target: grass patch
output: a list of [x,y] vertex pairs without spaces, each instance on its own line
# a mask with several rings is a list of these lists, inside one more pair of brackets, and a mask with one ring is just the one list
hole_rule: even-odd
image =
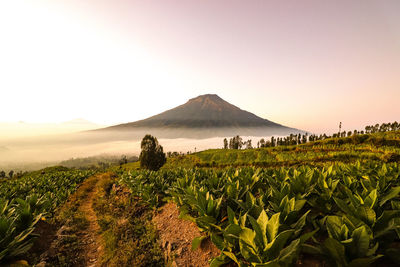
[[155,228],[151,223],[152,211],[141,202],[136,199],[132,198],[131,193],[125,187],[117,186],[115,178],[111,177],[99,183],[98,194],[95,198],[94,208],[98,218],[98,222],[101,228],[101,233],[105,244],[104,255],[101,263],[106,266],[164,266],[163,254],[158,242],[158,236]]

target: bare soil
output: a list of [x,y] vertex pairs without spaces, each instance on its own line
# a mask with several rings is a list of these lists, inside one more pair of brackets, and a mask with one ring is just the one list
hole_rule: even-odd
[[[35,266],[81,266],[100,267],[103,253],[103,244],[101,235],[99,233],[100,227],[98,223],[96,214],[93,209],[93,201],[97,193],[98,183],[108,174],[99,174],[91,177],[84,181],[75,193],[71,195],[66,203],[59,210],[55,225],[53,225],[48,224],[44,222],[40,224],[36,231],[41,235],[33,247],[38,246],[38,250],[45,250],[40,257],[40,263]],[[57,232],[54,228],[56,224],[59,226]]]
[[95,267],[101,266],[100,263],[101,256],[103,251],[103,247],[101,235],[99,234],[100,230],[96,214],[93,208],[93,202],[94,198],[97,194],[97,184],[99,183],[99,179],[92,190],[89,193],[85,201],[81,205],[80,209],[85,215],[88,222],[88,226],[82,234],[82,242],[84,245],[83,249],[85,256],[86,266]]
[[179,219],[179,211],[175,203],[170,202],[163,206],[160,211],[157,212],[153,218],[153,222],[156,226],[159,233],[161,245],[164,250],[166,265],[190,267],[189,266],[197,267],[209,266],[209,261],[220,254],[220,252],[209,239],[205,239],[197,250],[193,251],[191,247],[193,238],[203,235],[195,224],[195,223],[185,220]]

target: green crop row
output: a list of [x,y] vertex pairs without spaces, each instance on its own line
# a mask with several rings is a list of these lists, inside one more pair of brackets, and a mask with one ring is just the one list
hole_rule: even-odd
[[34,232],[35,227],[39,220],[47,217],[51,217],[56,208],[67,199],[70,194],[74,192],[82,181],[93,174],[93,171],[64,170],[64,171],[39,172],[26,175],[22,178],[5,180],[0,183],[0,261],[10,259],[25,253],[30,249],[36,236]]
[[[400,166],[396,163],[385,164],[373,162],[358,164],[335,164],[329,167],[320,168],[303,166],[295,168],[265,169],[248,168],[219,170],[209,169],[196,169],[152,172],[146,171],[125,172],[121,177],[121,181],[129,186],[135,194],[154,207],[159,206],[166,197],[172,198],[181,208],[182,216],[195,222],[202,231],[206,232],[213,242],[221,251],[221,255],[211,262],[211,266],[219,266],[233,261],[240,266],[291,266],[300,260],[310,259],[333,266],[367,266],[376,262],[380,264],[400,262]],[[193,246],[197,248],[203,237],[193,240]]]
[[211,149],[183,156],[170,157],[162,169],[174,169],[177,167],[189,168],[194,167],[242,167],[246,166],[261,167],[271,167],[296,166],[304,164],[316,166],[334,162],[353,163],[357,161],[383,161],[388,163],[400,161],[400,131],[387,132],[359,135],[353,137],[339,138],[333,138],[305,143],[305,144],[247,149]]

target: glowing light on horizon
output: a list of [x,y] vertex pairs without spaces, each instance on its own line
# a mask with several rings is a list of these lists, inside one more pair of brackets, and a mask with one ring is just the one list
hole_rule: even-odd
[[244,1],[134,1],[20,0],[0,2],[0,88],[2,99],[0,106],[0,121],[59,122],[81,117],[100,124],[113,124],[142,119],[183,103],[188,99],[204,93],[216,93],[229,102],[267,119],[290,126],[311,131],[331,131],[342,120],[346,129],[353,129],[375,122],[394,121],[400,117],[397,101],[400,97],[400,30],[400,1],[339,1],[335,3],[323,3],[319,1],[295,1],[279,2],[255,1],[251,3]]

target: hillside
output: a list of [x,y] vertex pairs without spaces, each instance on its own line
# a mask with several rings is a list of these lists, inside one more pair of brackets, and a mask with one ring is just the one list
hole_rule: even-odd
[[334,138],[297,145],[242,150],[228,149],[211,149],[188,155],[169,158],[163,169],[172,169],[178,167],[190,168],[195,167],[224,167],[233,166],[237,167],[244,166],[269,167],[275,167],[301,165],[319,165],[327,163],[342,162],[346,163],[360,161],[368,161],[387,162],[400,161],[400,131],[383,133],[367,134],[356,137]]
[[[214,149],[183,156],[169,158],[167,164],[159,171],[139,170],[139,162],[113,166],[106,174],[93,169],[84,171],[62,167],[53,167],[26,174],[19,178],[3,179],[0,184],[0,197],[8,201],[0,201],[9,217],[5,217],[6,224],[16,224],[18,231],[6,230],[11,237],[28,233],[15,244],[12,238],[5,242],[6,251],[0,263],[12,263],[25,258],[32,264],[55,266],[215,266],[222,262],[231,266],[252,260],[246,253],[234,246],[236,241],[224,233],[228,230],[242,238],[241,232],[246,231],[256,237],[261,218],[271,228],[274,223],[274,236],[292,233],[282,245],[283,252],[291,251],[288,265],[284,265],[287,259],[274,252],[272,259],[280,266],[338,266],[341,261],[349,262],[367,259],[379,266],[396,266],[400,242],[394,227],[400,219],[398,200],[400,193],[400,131],[360,134],[342,138],[332,138],[295,145],[243,150],[227,149]],[[350,254],[353,248],[358,248],[359,244],[349,237],[361,234],[372,254]],[[343,229],[345,236],[328,236],[331,228],[336,229],[336,221],[340,222],[338,230]],[[340,257],[336,257],[337,251],[324,250],[330,241],[339,244]],[[303,242],[307,247],[315,247],[316,255],[302,249]],[[29,213],[29,223],[22,224],[19,218]],[[357,230],[345,218],[352,218],[358,226]],[[21,242],[33,245],[18,249]],[[258,248],[255,255],[263,257],[262,250]],[[251,222],[240,226],[237,221],[247,221]],[[383,220],[379,219],[386,214],[393,216]],[[340,245],[343,238],[350,246]],[[365,211],[372,215],[365,220]],[[228,249],[233,250],[229,255],[223,253]],[[266,263],[270,258],[262,258]]]
[[113,126],[98,130],[97,132],[124,132],[129,131],[135,134],[142,135],[147,131],[160,138],[207,138],[221,136],[245,135],[248,136],[264,136],[303,132],[259,117],[251,113],[231,104],[214,94],[206,94],[191,99],[186,103],[177,107],[143,120]]
[[191,99],[186,103],[177,107],[159,114],[146,119],[135,122],[110,127],[109,129],[116,129],[124,127],[191,127],[195,128],[212,127],[285,127],[281,125],[259,117],[249,112],[243,110],[227,102],[215,94],[205,94]]

